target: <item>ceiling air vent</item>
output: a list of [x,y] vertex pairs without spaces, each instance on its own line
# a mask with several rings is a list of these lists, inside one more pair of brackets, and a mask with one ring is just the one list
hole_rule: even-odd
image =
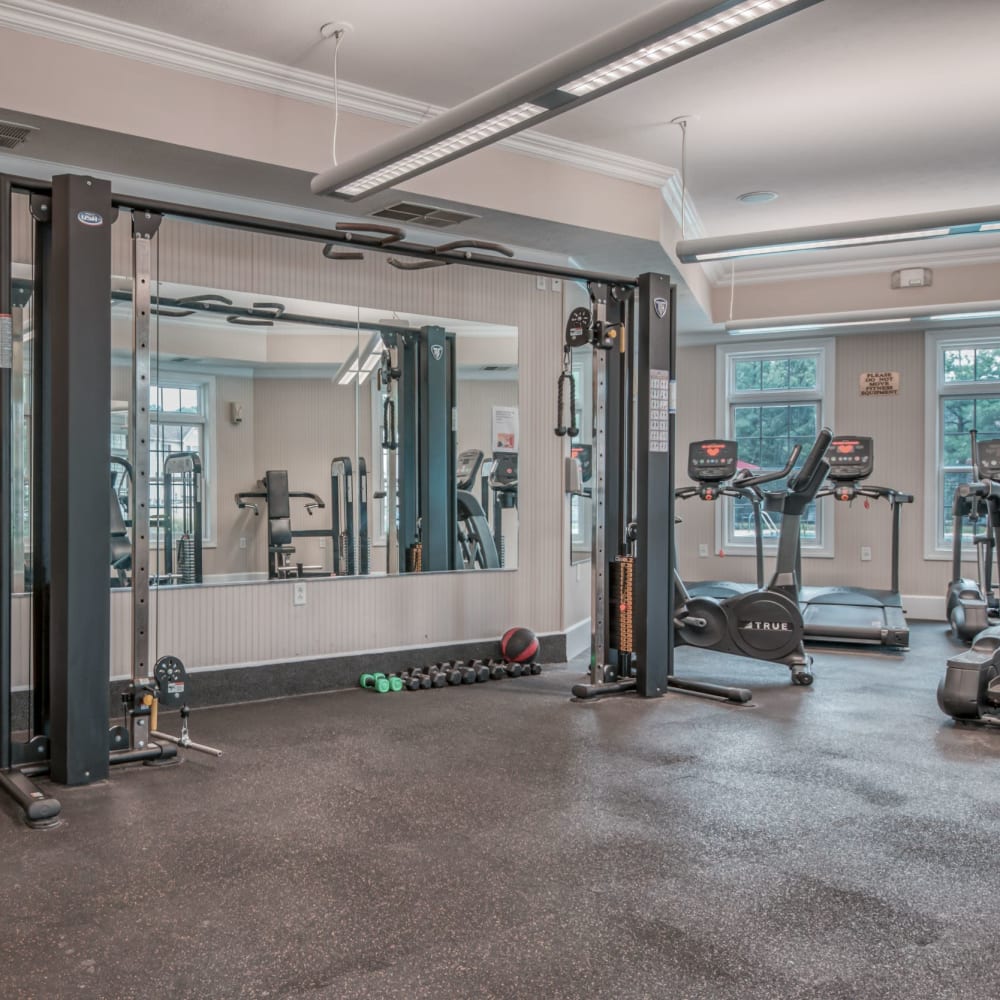
[[473,215],[428,205],[423,205],[402,201],[372,213],[372,217],[399,222],[404,222],[441,229],[450,227],[479,217]]
[[37,131],[37,127],[12,122],[0,121],[0,148],[13,149],[24,143],[32,132]]

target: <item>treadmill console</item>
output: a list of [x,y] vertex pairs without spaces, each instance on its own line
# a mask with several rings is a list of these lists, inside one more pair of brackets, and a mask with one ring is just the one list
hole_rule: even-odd
[[874,470],[873,441],[872,437],[850,436],[840,436],[833,438],[826,454],[826,461],[830,464],[828,479],[838,483],[856,483],[868,478]]
[[484,458],[483,451],[476,449],[468,449],[458,454],[456,470],[457,489],[464,491],[472,491]]
[[498,492],[511,493],[516,493],[518,486],[518,454],[514,452],[493,452],[493,467],[490,474],[490,487]]
[[592,446],[588,444],[574,444],[571,448],[571,458],[579,460],[581,475],[581,482],[586,483],[592,479]]
[[689,447],[688,474],[691,479],[699,483],[716,483],[730,480],[736,475],[738,459],[738,447],[735,441],[713,439],[692,442]]
[[980,477],[984,480],[1000,481],[1000,439],[977,440],[977,446]]

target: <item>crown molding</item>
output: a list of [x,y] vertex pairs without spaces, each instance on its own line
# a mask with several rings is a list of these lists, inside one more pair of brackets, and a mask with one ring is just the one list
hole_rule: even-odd
[[[741,270],[737,261],[736,273],[736,285],[765,284],[789,280],[804,280],[886,272],[909,267],[956,267],[1000,263],[1000,246],[994,246],[986,250],[962,250],[915,254],[907,256],[883,257],[833,263],[814,263],[748,270]],[[730,281],[729,261],[710,262],[715,275],[710,272],[714,288],[728,286]],[[709,264],[704,267],[709,272]]]
[[[333,78],[243,54],[45,0],[0,0],[0,26],[215,80],[305,102],[329,106],[334,104]],[[645,186],[661,188],[676,179],[676,171],[670,167],[530,130],[500,141],[499,145],[517,152]],[[343,111],[408,127],[420,123],[446,109],[345,81],[339,83],[339,104]]]

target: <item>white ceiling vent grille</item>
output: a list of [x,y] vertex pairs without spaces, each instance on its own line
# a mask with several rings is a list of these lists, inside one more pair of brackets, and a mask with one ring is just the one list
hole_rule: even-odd
[[402,201],[372,213],[372,217],[398,222],[405,222],[442,229],[457,225],[464,222],[478,218],[478,216],[432,206]]
[[29,137],[32,132],[37,131],[37,127],[12,122],[0,121],[0,148],[13,149],[19,146]]

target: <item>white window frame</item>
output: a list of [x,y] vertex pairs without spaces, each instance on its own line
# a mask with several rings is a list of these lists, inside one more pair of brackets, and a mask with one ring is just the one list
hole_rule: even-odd
[[[202,513],[203,547],[212,548],[217,547],[217,532],[218,516],[215,468],[217,414],[216,409],[216,379],[214,375],[198,372],[190,372],[161,364],[157,370],[155,365],[151,383],[162,388],[198,388],[202,394],[204,414],[168,414],[162,422],[160,411],[150,411],[151,423],[201,423],[203,427],[202,440],[204,453],[200,455],[202,466],[202,486],[203,508]],[[162,548],[163,536],[158,532],[151,532],[151,541],[155,545]]]
[[[802,402],[819,403],[818,426],[836,427],[834,412],[836,342],[832,337],[803,340],[787,340],[747,343],[723,343],[716,346],[716,434],[725,439],[732,439],[731,412],[732,404],[744,401],[754,404],[765,403],[792,404]],[[817,361],[817,388],[813,390],[764,390],[738,391],[732,386],[736,360],[766,360],[791,356],[808,357],[815,356]],[[835,558],[834,519],[821,502],[817,514],[818,542],[802,544],[802,558]],[[740,543],[728,537],[728,514],[730,501],[725,498],[716,504],[715,519],[716,550],[728,555],[752,556],[755,552],[755,542]],[[765,552],[776,552],[777,540],[764,539]]]
[[[945,542],[939,532],[939,514],[946,500],[940,493],[940,479],[943,439],[943,403],[946,398],[996,396],[1000,399],[1000,382],[944,383],[943,353],[947,349],[1000,347],[1000,327],[942,331],[926,331],[925,336],[925,396],[927,417],[925,423],[924,465],[925,471],[924,496],[930,501],[925,503],[924,522],[924,559],[944,561],[952,559],[952,544]],[[964,557],[971,561],[976,558],[972,547],[966,546],[963,550]]]

